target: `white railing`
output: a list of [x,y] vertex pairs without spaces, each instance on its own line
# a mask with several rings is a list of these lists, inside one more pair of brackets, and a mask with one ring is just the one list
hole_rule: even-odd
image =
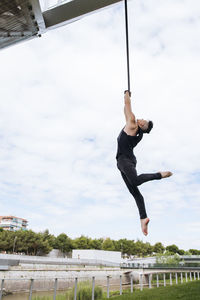
[[[195,280],[199,280],[199,272],[196,271],[192,272],[190,271],[188,272],[152,273],[145,274],[145,273],[139,275],[139,281],[138,285],[133,282],[133,274],[130,274],[130,281],[123,284],[123,276],[119,275],[118,281],[119,290],[119,294],[122,295],[123,293],[123,285],[130,286],[130,293],[134,293],[133,287],[137,287],[142,291],[144,287],[152,288],[154,286],[158,288],[162,284],[165,288],[167,284],[166,279],[166,274],[169,274],[169,285],[172,286],[173,284],[173,277],[175,280],[175,284],[191,281]],[[39,278],[41,279],[35,278],[24,279],[6,278],[1,279],[0,296],[0,300],[2,300],[3,293],[5,282],[12,280],[18,281],[27,280],[29,281],[29,300],[32,300],[32,294],[34,289],[34,285],[36,281],[53,280],[54,284],[53,291],[53,300],[56,300],[57,289],[59,280],[67,280],[63,277],[59,278],[51,277]],[[68,281],[73,282],[74,290],[74,300],[77,300],[78,286],[78,280],[83,281],[83,277],[74,277],[72,278],[68,278]],[[107,298],[110,298],[111,279],[111,275],[106,277],[106,284]],[[95,288],[95,280],[100,278],[98,276],[94,276],[90,278],[92,282],[91,283],[92,285],[91,300],[94,300]],[[163,273],[163,282],[159,282],[159,275]],[[152,275],[156,276],[156,283],[152,284]],[[144,282],[144,275],[148,279],[146,284]],[[87,280],[84,276],[84,280],[88,281],[88,277]],[[116,287],[116,283],[112,285]],[[114,281],[116,282],[116,276]],[[101,279],[102,281],[102,276]],[[189,276],[188,275],[189,272]]]

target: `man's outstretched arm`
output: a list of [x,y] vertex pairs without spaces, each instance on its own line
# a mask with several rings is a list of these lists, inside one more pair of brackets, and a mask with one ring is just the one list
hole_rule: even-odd
[[132,123],[132,126],[134,122],[135,124],[135,116],[132,111],[131,102],[130,96],[128,91],[126,91],[124,97],[124,112],[126,120],[126,124],[128,125],[128,124]]

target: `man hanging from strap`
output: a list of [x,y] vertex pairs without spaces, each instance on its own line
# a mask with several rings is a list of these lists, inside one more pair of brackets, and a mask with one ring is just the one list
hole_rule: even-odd
[[123,179],[128,189],[132,195],[135,199],[139,211],[141,223],[142,232],[146,235],[148,234],[148,224],[150,220],[147,216],[145,206],[144,199],[138,188],[138,186],[146,182],[153,180],[170,177],[172,173],[168,171],[148,174],[137,175],[136,166],[137,161],[135,156],[133,152],[134,147],[140,142],[143,137],[143,133],[149,133],[153,127],[152,121],[148,121],[143,119],[136,119],[132,111],[131,105],[130,92],[125,90],[124,103],[125,101],[124,112],[126,120],[126,124],[120,133],[118,139],[118,146],[116,160],[117,158],[117,166],[121,173]]

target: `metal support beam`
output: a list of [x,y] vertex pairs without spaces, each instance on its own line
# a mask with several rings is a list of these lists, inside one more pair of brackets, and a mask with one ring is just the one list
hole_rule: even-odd
[[36,20],[39,28],[39,33],[42,33],[46,31],[45,23],[44,20],[40,5],[39,0],[29,0],[30,3],[32,7],[34,14]]
[[34,279],[31,279],[30,287],[29,296],[29,300],[32,300],[32,295],[33,289]]
[[183,283],[183,275],[181,271],[181,283]]
[[95,298],[95,278],[93,275],[92,280],[92,300],[96,299]]
[[178,277],[177,273],[175,273],[176,283],[177,285],[178,283]]
[[55,278],[54,289],[54,295],[53,300],[56,300],[57,286],[58,280],[59,279]]
[[151,274],[148,274],[149,286],[149,288],[152,288],[151,281]]
[[133,293],[133,275],[131,273],[131,293]]
[[43,12],[43,16],[46,27],[47,30],[53,28],[59,27],[75,21],[89,14],[99,10],[106,7],[122,1],[123,0],[74,0],[61,5],[59,5],[53,8]]
[[156,275],[157,287],[159,287],[159,275],[157,273]]
[[140,289],[142,292],[143,288],[143,274],[140,274]]
[[75,281],[74,294],[74,300],[77,300],[77,287],[78,283],[78,279],[76,276]]
[[111,297],[110,296],[110,290],[109,292],[110,285],[110,281],[109,283],[110,276],[107,276],[107,298]]
[[39,0],[17,0],[13,1],[5,0],[0,2],[1,17],[0,20],[0,49],[16,44],[25,40],[29,40],[38,36],[46,30],[40,5]]
[[166,286],[166,274],[164,272],[163,276],[164,286]]
[[1,281],[1,285],[0,296],[0,300],[2,300],[3,294],[4,280],[3,278]]
[[185,278],[186,282],[188,281],[187,276],[187,271],[185,274]]
[[172,273],[170,273],[170,285],[172,285]]
[[122,275],[120,275],[120,295],[122,295]]

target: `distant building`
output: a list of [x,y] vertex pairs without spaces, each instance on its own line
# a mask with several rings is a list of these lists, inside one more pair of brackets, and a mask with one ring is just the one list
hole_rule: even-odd
[[22,229],[23,230],[27,230],[28,221],[26,219],[18,218],[20,217],[10,216],[0,216],[0,228],[3,228],[4,230],[15,231]]
[[122,252],[113,251],[95,250],[90,249],[86,250],[82,249],[76,249],[72,250],[72,258],[81,259],[87,259],[100,260],[109,262],[120,263],[122,262],[121,253]]

